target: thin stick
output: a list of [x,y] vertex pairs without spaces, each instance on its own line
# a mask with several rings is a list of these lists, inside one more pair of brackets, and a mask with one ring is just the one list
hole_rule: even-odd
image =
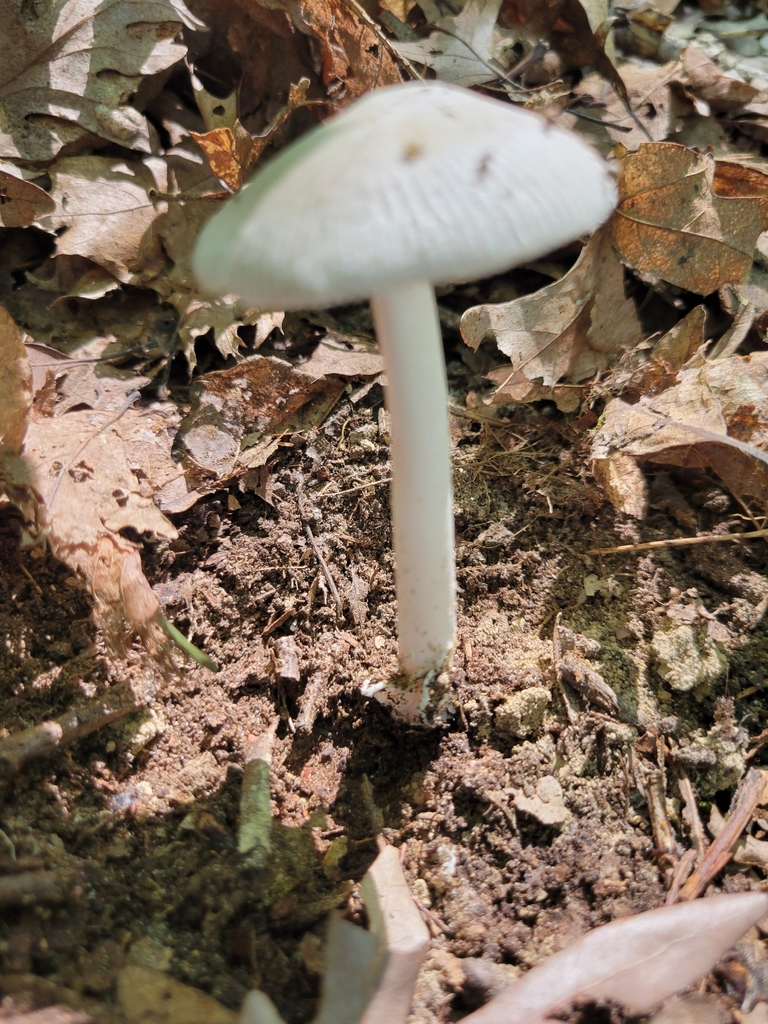
[[768,536],[768,528],[744,533],[721,535],[707,535],[690,538],[679,538],[623,545],[610,548],[590,549],[585,553],[589,555],[607,555],[654,549],[661,549],[669,547],[679,547],[710,543],[735,542],[747,539],[756,539]]
[[108,690],[103,696],[57,718],[12,734],[0,741],[0,768],[12,773],[18,772],[27,761],[48,754],[65,745],[142,708],[142,704],[137,702],[128,684],[122,683]]
[[337,608],[337,617],[338,621],[343,621],[344,617],[343,604],[342,600],[329,568],[321,553],[311,530],[310,526],[306,523],[305,531],[313,551],[322,569]]
[[750,822],[755,808],[763,801],[766,783],[764,773],[754,769],[750,769],[737,796],[736,804],[724,826],[705,854],[700,863],[681,888],[678,898],[681,902],[697,898],[706,888],[709,883],[730,860],[732,856],[732,848]]
[[390,484],[392,481],[392,477],[374,481],[339,491],[321,493],[314,495],[314,499],[317,500],[336,497],[358,492],[370,488],[379,486],[385,484]]

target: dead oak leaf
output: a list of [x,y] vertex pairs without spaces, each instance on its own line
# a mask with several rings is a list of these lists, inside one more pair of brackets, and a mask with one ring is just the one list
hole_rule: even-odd
[[381,38],[360,14],[342,0],[260,0],[265,8],[286,11],[300,31],[316,39],[320,47],[322,79],[331,97],[343,105],[374,88],[400,83],[402,79],[392,54]]
[[612,247],[609,232],[605,228],[594,235],[571,270],[561,279],[532,294],[506,303],[482,305],[467,310],[460,321],[463,340],[475,350],[486,337],[495,340],[500,350],[511,359],[512,365],[496,367],[487,376],[500,386],[491,401],[495,403],[530,401],[552,396],[561,408],[572,411],[580,402],[581,390],[572,387],[607,367],[620,351],[638,344],[642,335],[634,304],[625,298],[623,269]]
[[[622,466],[628,456],[638,462],[651,462],[713,471],[744,506],[756,502],[761,515],[768,509],[768,421],[768,357],[760,355],[715,360],[680,370],[674,386],[651,398],[642,398],[634,406],[616,398],[607,404],[600,427],[593,440],[592,458],[598,479],[612,478],[611,463],[618,454]],[[611,500],[626,511],[626,501],[636,500],[637,479],[625,492],[609,490]]]
[[768,226],[768,202],[765,191],[766,177],[759,172],[713,160],[713,156],[672,143],[642,144],[636,153],[625,156],[620,183],[620,201],[611,223],[613,243],[623,259],[633,268],[698,294],[709,295],[726,283],[745,281],[752,265],[754,248],[758,237]]
[[489,83],[504,74],[501,65],[496,72],[492,63],[504,45],[510,46],[518,39],[507,32],[505,37],[497,27],[497,20],[502,0],[469,0],[458,15],[447,15],[434,21],[436,28],[427,38],[413,42],[399,42],[394,44],[400,54],[410,60],[433,69],[438,79],[467,87]]
[[28,536],[49,546],[52,554],[85,578],[95,601],[95,616],[109,644],[120,650],[126,625],[149,640],[161,642],[154,620],[160,606],[142,571],[139,546],[122,536],[125,529],[157,538],[174,539],[178,532],[142,490],[127,458],[122,432],[124,420],[139,419],[142,413],[133,406],[134,394],[125,399],[125,381],[120,380],[114,389],[102,384],[105,408],[96,409],[62,403],[63,414],[55,416],[56,404],[51,401],[50,388],[66,389],[67,375],[60,365],[40,379],[43,387],[30,405],[25,398],[32,379],[29,362],[19,349],[19,339],[3,310],[0,334],[0,366],[4,379],[13,382],[14,401],[0,403],[0,419],[4,408],[15,406],[11,442],[0,447],[0,480],[4,491],[24,515]]
[[49,194],[35,183],[25,180],[15,168],[11,165],[0,168],[0,226],[5,228],[28,227],[42,216],[51,212],[55,205]]
[[49,161],[64,147],[90,134],[124,147],[150,152],[149,128],[144,116],[126,103],[146,76],[160,73],[183,58],[187,48],[175,41],[183,25],[193,30],[203,27],[181,0],[152,0],[138,4],[124,0],[53,0],[28,7],[13,0],[0,0],[0,23],[3,27],[3,45],[0,49],[0,155],[31,161]]
[[209,373],[198,378],[192,388],[192,408],[181,424],[177,437],[177,445],[186,457],[191,472],[219,481],[230,478],[254,464],[247,457],[247,448],[259,435],[278,434],[284,431],[298,429],[295,417],[307,414],[308,408],[319,406],[321,415],[327,414],[327,406],[335,404],[344,388],[343,382],[305,371],[277,358],[254,356],[229,369]]
[[57,239],[57,254],[84,257],[104,268],[122,283],[143,283],[143,279],[154,276],[165,261],[154,227],[155,220],[166,207],[149,196],[158,183],[149,167],[141,161],[123,161],[101,156],[79,156],[61,159],[50,170],[55,211],[45,219],[43,227],[60,233]]
[[263,132],[254,136],[248,132],[236,116],[230,125],[215,126],[204,133],[190,133],[205,155],[213,174],[217,177],[233,192],[239,190],[248,176],[253,166],[270,143],[275,132],[279,130],[293,111],[303,105],[310,82],[308,78],[302,78],[298,84],[291,85],[287,102],[272,119]]
[[679,80],[683,72],[679,61],[660,66],[651,66],[628,64],[622,65],[622,78],[626,88],[631,115],[626,103],[600,74],[595,73],[587,76],[575,87],[574,92],[592,117],[598,116],[604,121],[603,129],[611,143],[619,143],[632,152],[649,139],[655,142],[662,142],[673,132],[677,119],[693,110],[692,101],[687,98]]

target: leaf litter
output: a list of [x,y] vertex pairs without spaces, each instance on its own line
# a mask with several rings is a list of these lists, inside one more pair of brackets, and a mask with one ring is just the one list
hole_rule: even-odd
[[[12,58],[0,59],[0,286],[2,341],[0,540],[5,554],[2,673],[10,680],[0,759],[15,780],[0,820],[0,896],[45,907],[53,930],[23,912],[4,923],[0,988],[20,1020],[60,1003],[92,1019],[235,1020],[246,995],[271,1024],[343,1012],[318,1001],[322,971],[337,971],[345,1012],[366,1001],[427,1024],[455,1017],[510,1020],[514,999],[545,999],[536,1012],[582,1021],[590,998],[641,1012],[710,968],[733,938],[715,949],[720,897],[667,910],[704,915],[681,927],[680,961],[693,965],[691,942],[707,948],[694,973],[681,975],[654,906],[705,888],[744,894],[765,879],[763,797],[746,798],[767,734],[760,701],[768,582],[759,546],[680,558],[663,549],[615,564],[583,554],[601,542],[732,535],[765,517],[766,176],[763,155],[768,62],[751,44],[768,31],[712,0],[696,10],[657,0],[613,22],[604,2],[389,3],[385,12],[349,1],[149,5],[138,23],[133,5],[117,0],[99,10],[85,3],[8,8]],[[366,90],[417,75],[423,66],[444,79],[502,91],[585,135],[620,165],[621,203],[610,224],[585,245],[491,281],[445,289],[439,303],[450,357],[462,635],[454,682],[458,720],[440,736],[404,737],[360,702],[358,683],[394,668],[393,600],[386,500],[388,426],[367,311],[283,315],[197,294],[188,262],[200,226],[260,160]],[[266,722],[277,723],[262,802],[275,817],[277,855],[262,868],[239,861],[233,842],[241,770]],[[396,915],[420,937],[390,989],[380,941],[369,936],[356,883],[365,878],[384,829],[399,901]],[[131,636],[153,633],[166,610],[223,662],[219,678],[137,658]],[[696,999],[733,1020],[765,996],[755,958],[762,940],[749,935]],[[741,844],[733,860],[712,813],[710,857],[696,799],[729,805],[729,823]],[[99,910],[70,901],[86,857]],[[358,944],[375,968],[364,985],[342,965]],[[653,987],[643,944],[647,940],[673,987]],[[87,588],[101,631],[71,616]],[[587,985],[619,949],[627,972]],[[553,616],[573,641],[565,656],[551,642]],[[17,551],[17,540],[45,542],[67,569],[50,564],[39,546]],[[153,680],[136,701],[136,673]],[[632,1003],[633,976],[646,1002]]]

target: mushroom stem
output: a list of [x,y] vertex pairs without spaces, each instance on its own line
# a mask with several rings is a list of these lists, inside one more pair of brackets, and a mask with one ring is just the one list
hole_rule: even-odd
[[452,491],[445,365],[437,307],[433,288],[427,281],[420,281],[374,294],[371,301],[374,323],[387,374],[387,404],[390,415],[391,453],[393,466],[392,507],[400,665],[403,672],[415,680],[448,667],[455,640],[455,568]]

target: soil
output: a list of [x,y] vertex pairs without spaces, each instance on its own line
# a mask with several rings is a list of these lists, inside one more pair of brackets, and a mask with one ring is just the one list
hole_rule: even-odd
[[[382,390],[377,384],[360,397],[351,387],[321,427],[284,438],[270,468],[269,503],[242,482],[173,518],[182,536],[170,545],[144,545],[144,567],[171,620],[222,666],[218,675],[186,662],[164,677],[137,648],[119,661],[102,648],[82,582],[40,551],[20,551],[20,521],[10,506],[0,507],[0,660],[2,737],[56,718],[127,682],[144,705],[138,712],[4,771],[0,809],[0,992],[84,1007],[96,1021],[123,1022],[114,981],[126,963],[161,969],[237,1010],[250,987],[264,988],[289,1024],[310,1021],[317,1002],[327,913],[340,906],[353,921],[364,919],[357,884],[377,853],[377,835],[401,848],[405,872],[434,937],[417,990],[412,1021],[425,1024],[459,1019],[524,970],[596,925],[663,904],[676,856],[692,844],[681,808],[678,778],[691,778],[705,823],[713,806],[727,812],[754,740],[768,724],[764,703],[768,553],[764,543],[713,544],[590,557],[590,549],[724,530],[736,506],[709,476],[654,471],[653,509],[643,524],[618,516],[588,473],[588,435],[547,406],[452,416],[459,591],[459,640],[452,677],[452,711],[438,728],[408,728],[359,688],[396,670],[395,604],[387,486],[389,472]],[[275,834],[269,863],[256,869],[236,852],[244,750],[278,719],[270,781]],[[661,769],[678,853],[661,856],[652,829],[643,782]],[[478,382],[448,339],[449,372],[457,408]],[[731,863],[712,890],[739,891],[758,886],[763,872]],[[552,821],[537,785],[546,776],[558,780],[564,808]],[[341,611],[310,541],[310,532],[339,591]],[[578,667],[558,671],[564,646]]]

